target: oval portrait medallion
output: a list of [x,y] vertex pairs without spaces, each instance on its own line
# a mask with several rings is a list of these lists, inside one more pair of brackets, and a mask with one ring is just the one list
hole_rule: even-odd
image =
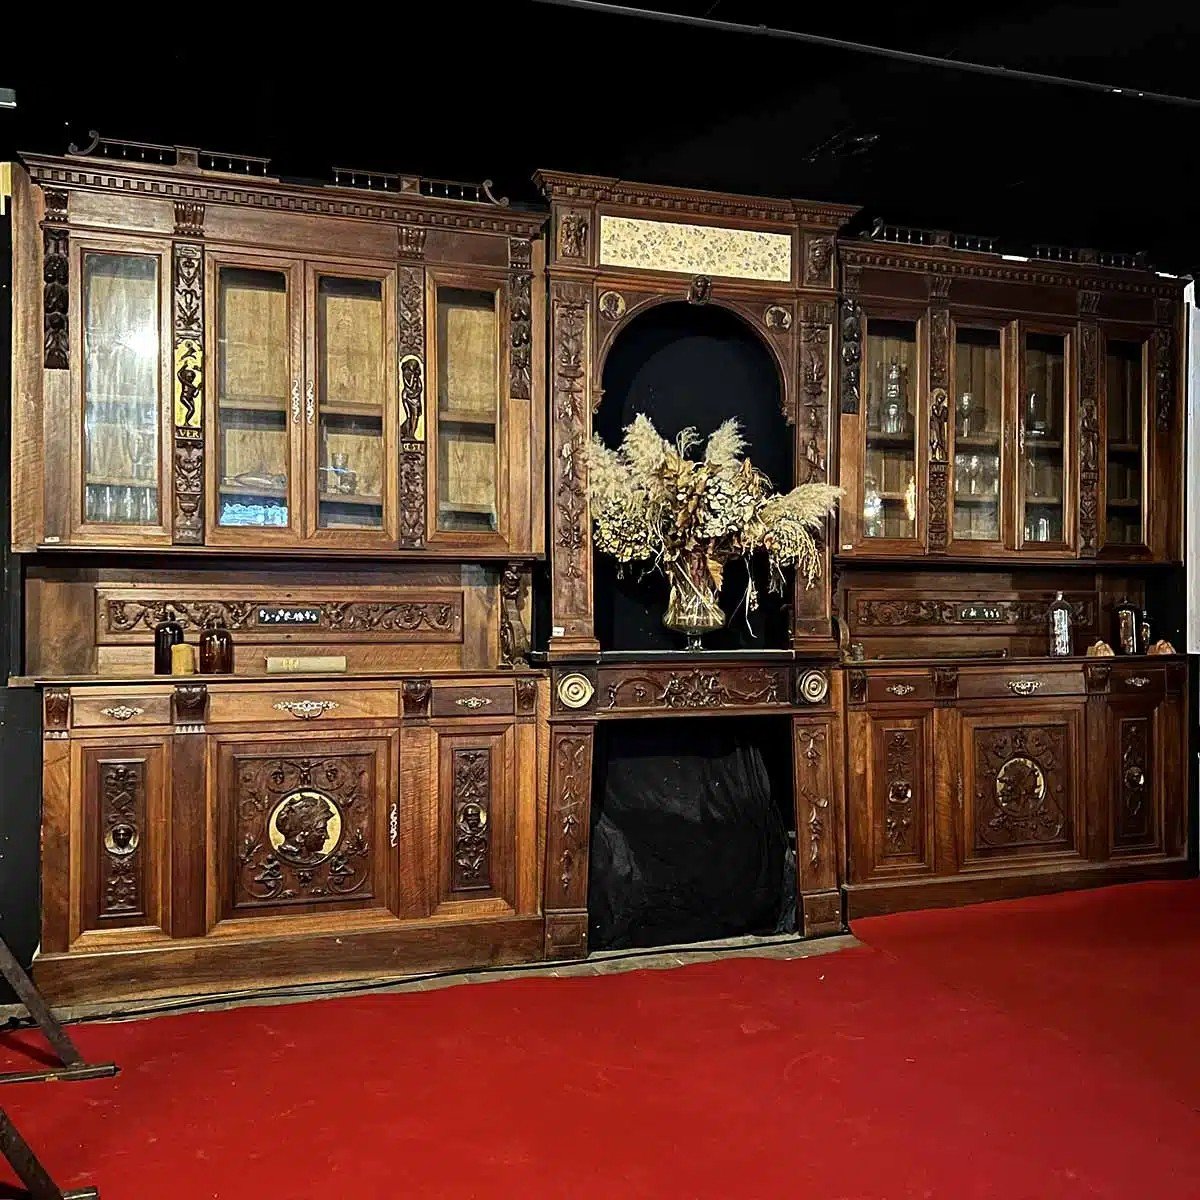
[[299,789],[283,797],[271,812],[267,827],[268,836],[275,853],[287,862],[300,866],[312,866],[321,862],[335,850],[341,838],[342,828],[341,814],[333,800],[325,793],[310,789]]

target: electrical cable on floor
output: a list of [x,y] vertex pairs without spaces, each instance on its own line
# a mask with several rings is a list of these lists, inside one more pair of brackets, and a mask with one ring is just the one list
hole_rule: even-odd
[[605,15],[629,17],[717,32],[753,35],[886,58],[907,63],[1053,86],[1065,87],[1183,107],[1200,108],[1200,98],[1188,97],[1131,87],[1123,87],[1051,74],[895,49],[838,38],[763,25],[748,25],[730,21],[590,0],[533,0],[545,5]]

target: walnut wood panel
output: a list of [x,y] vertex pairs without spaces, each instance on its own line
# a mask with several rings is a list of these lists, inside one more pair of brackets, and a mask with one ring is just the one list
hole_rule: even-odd
[[277,686],[228,688],[214,687],[210,689],[208,725],[263,723],[287,725],[292,728],[310,727],[348,720],[396,720],[399,716],[399,694],[393,686],[370,689],[338,686],[335,676],[330,685],[289,683],[284,675]]
[[1028,667],[1017,666],[1001,668],[965,667],[959,671],[958,696],[963,699],[999,697],[1024,698],[1059,695],[1081,695],[1085,692],[1084,673],[1079,666],[1058,668],[1038,665]]
[[167,846],[165,842],[169,741],[162,739],[101,744],[89,743],[79,745],[74,800],[79,833],[78,860],[81,866],[76,937],[93,932],[125,929],[162,932],[166,910]]
[[[436,852],[437,905],[434,913],[461,917],[502,915],[516,910],[517,842],[516,725],[492,726],[464,732],[436,729],[438,771],[436,837],[432,842]],[[533,799],[522,795],[521,802]]]
[[384,907],[388,903],[393,873],[389,834],[389,808],[397,756],[396,737],[259,738],[214,737],[215,762],[213,803],[215,822],[214,857],[217,911],[220,919],[281,917],[287,914]]
[[1006,704],[1003,709],[964,711],[962,718],[961,767],[964,822],[964,867],[1007,860],[1083,854],[1085,833],[1082,748],[1084,706]]
[[103,728],[111,730],[170,724],[172,720],[170,693],[144,694],[131,693],[128,688],[111,695],[91,690],[72,698],[72,724],[76,729]]
[[593,728],[589,725],[556,725],[551,728],[549,751],[550,777],[547,818],[544,900],[546,919],[546,955],[553,958],[582,956],[587,951],[587,888],[593,741]]
[[[793,785],[797,836],[798,878],[801,894],[836,891],[844,880],[844,820],[842,780],[845,757],[841,721],[836,717],[798,717],[792,721]],[[808,913],[805,909],[805,934],[818,932],[808,928]]]
[[433,687],[431,702],[431,714],[436,717],[475,717],[486,718],[512,715],[514,711],[514,688],[513,684],[439,683]]
[[1170,768],[1164,756],[1164,738],[1158,715],[1159,702],[1152,698],[1111,698],[1107,704],[1109,745],[1107,750],[1110,842],[1108,849],[1113,856],[1162,853],[1163,848],[1164,792],[1164,768],[1169,772]]
[[875,713],[852,711],[847,718],[850,749],[850,874],[855,881],[930,873],[935,865],[935,816],[932,708],[899,706]]

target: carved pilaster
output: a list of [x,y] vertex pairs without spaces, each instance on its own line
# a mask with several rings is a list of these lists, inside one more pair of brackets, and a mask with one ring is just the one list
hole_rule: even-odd
[[67,228],[68,192],[47,188],[44,192],[45,213],[42,225],[43,237],[43,294],[44,368],[64,370],[69,369],[69,238]]
[[97,900],[97,916],[126,922],[145,911],[143,855],[146,819],[146,781],[144,760],[105,762],[101,768],[98,835],[101,843],[96,849],[100,864],[99,893]]
[[532,394],[532,279],[531,266],[532,246],[529,239],[509,238],[510,287],[509,338],[509,394],[514,399],[530,399]]
[[940,704],[957,699],[958,683],[958,669],[954,667],[934,667],[932,671],[935,698]]
[[408,259],[421,260],[424,256],[427,229],[421,226],[399,225],[397,229],[397,251],[399,257]]
[[590,409],[586,385],[590,361],[588,290],[581,284],[558,282],[551,289],[552,386],[551,475],[553,501],[552,534],[553,576],[552,603],[552,638],[593,642],[589,512],[586,490],[586,451],[590,435]]
[[1086,689],[1088,693],[1106,693],[1109,688],[1111,673],[1111,666],[1106,663],[1087,663],[1084,668]]
[[559,258],[584,261],[587,257],[589,225],[587,214],[581,212],[569,211],[561,214],[558,219],[558,230],[557,245]]
[[833,239],[824,235],[808,235],[806,239],[806,248],[804,264],[804,282],[806,286],[827,287],[832,286]]
[[547,834],[546,909],[582,909],[586,907],[593,735],[590,729],[556,727],[552,733],[550,807]]
[[[424,385],[426,374],[425,349],[425,271],[418,267],[401,267],[398,279],[398,347],[403,418],[400,432],[401,446],[399,506],[400,512],[400,547],[405,548],[420,548],[425,542],[426,498],[425,402]],[[417,229],[420,234],[422,248],[424,229]]]
[[949,535],[947,512],[948,492],[949,342],[950,316],[948,308],[934,308],[930,313],[929,416],[928,547],[932,552],[946,549]]
[[859,413],[860,391],[862,320],[862,310],[856,296],[847,295],[841,302],[840,335],[841,346],[840,411],[844,414],[855,414]]
[[500,584],[500,650],[499,667],[512,670],[518,663],[524,663],[529,647],[529,638],[526,630],[521,600],[528,590],[521,563],[509,563],[504,566]]
[[193,734],[204,733],[208,701],[207,685],[175,685],[172,703],[175,732],[181,734]]
[[1079,523],[1079,552],[1082,557],[1095,557],[1099,545],[1100,467],[1100,430],[1098,414],[1099,381],[1098,362],[1099,329],[1097,325],[1083,322],[1080,326],[1079,427],[1080,450]]
[[1175,392],[1174,333],[1169,326],[1155,329],[1153,337],[1155,383],[1154,396],[1156,427],[1159,432],[1168,432],[1171,427]]
[[516,706],[519,714],[531,714],[537,711],[538,678],[532,676],[523,676],[516,679]]
[[856,669],[849,671],[849,698],[852,703],[864,703],[866,699],[868,679],[866,671]]
[[[203,248],[197,244],[176,242],[173,249],[173,401],[174,453],[172,526],[174,544],[201,544],[204,539],[203,497],[204,465],[203,395],[204,381],[204,291]],[[203,205],[195,205],[200,211],[199,220],[203,221]]]
[[204,237],[205,204],[197,201],[177,200],[174,206],[175,215],[174,236],[182,238],[199,239]]

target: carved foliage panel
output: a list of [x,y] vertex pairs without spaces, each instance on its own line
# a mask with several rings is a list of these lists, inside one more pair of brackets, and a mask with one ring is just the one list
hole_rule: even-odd
[[172,363],[173,387],[174,466],[173,540],[177,544],[200,544],[204,541],[203,518],[203,483],[204,473],[203,392],[205,373],[203,248],[200,244],[176,243],[173,249],[173,358]]
[[221,743],[218,800],[222,917],[276,915],[295,909],[368,907],[383,902],[387,838],[383,809],[390,791],[388,739],[319,741]]
[[398,273],[397,303],[398,307],[398,346],[402,408],[399,506],[400,512],[400,547],[419,548],[424,544],[426,512],[425,427],[425,381],[427,376],[425,322],[425,272],[421,267],[401,266]]
[[513,728],[493,728],[459,735],[438,731],[439,855],[440,903],[500,898],[515,909],[515,829],[511,775],[513,748]]
[[45,214],[43,225],[43,300],[44,368],[64,370],[69,369],[69,235],[66,227],[68,202],[68,192],[56,189],[45,189]]
[[589,306],[587,289],[581,284],[556,283],[551,290],[552,325],[551,336],[552,422],[550,484],[553,506],[551,524],[554,583],[552,602],[553,637],[592,637],[590,582],[590,540],[585,455],[590,433],[590,412],[587,389]]
[[935,307],[930,310],[929,329],[929,410],[928,545],[930,550],[944,550],[948,540],[948,451],[950,314],[947,308]]
[[1154,709],[1151,704],[1110,703],[1111,821],[1111,850],[1114,854],[1148,852],[1158,849],[1160,842],[1159,799],[1156,786],[1156,748]]
[[742,667],[717,664],[709,668],[631,667],[602,668],[599,680],[599,713],[635,711],[704,711],[746,707],[782,707],[790,704],[788,670],[782,667]]
[[1079,784],[1077,758],[1081,712],[1047,708],[1030,715],[965,716],[963,722],[963,780],[966,854],[969,861],[1077,851]]
[[551,776],[546,844],[545,909],[583,909],[586,905],[592,771],[593,733],[592,728],[555,726],[553,730],[550,753]]
[[1099,545],[1100,444],[1099,403],[1099,330],[1094,323],[1081,323],[1079,330],[1080,359],[1079,378],[1079,548],[1081,557],[1094,557]]
[[872,719],[871,814],[873,864],[876,871],[928,869],[933,862],[933,806],[929,783],[929,761],[932,753],[930,716],[924,715],[902,717],[888,715]]
[[115,747],[85,747],[82,752],[83,868],[82,930],[161,926],[162,850],[160,836],[164,815],[165,743],[156,742],[143,744],[130,743]]
[[836,789],[835,757],[839,752],[834,723],[828,720],[816,722],[797,720],[793,722],[793,768],[800,891],[825,890],[837,887],[839,883],[840,808]]

